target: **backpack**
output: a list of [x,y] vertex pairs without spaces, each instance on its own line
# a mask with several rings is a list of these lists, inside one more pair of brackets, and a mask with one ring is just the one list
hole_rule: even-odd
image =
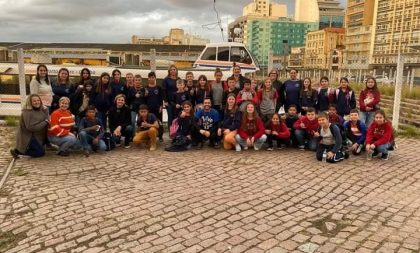
[[172,122],[172,123],[169,130],[170,130],[170,138],[174,139],[176,136],[178,129],[179,129],[179,125],[178,118],[175,118]]
[[109,151],[114,149],[115,147],[115,141],[114,141],[110,132],[105,132],[102,138],[102,139],[105,143],[106,147],[106,151]]

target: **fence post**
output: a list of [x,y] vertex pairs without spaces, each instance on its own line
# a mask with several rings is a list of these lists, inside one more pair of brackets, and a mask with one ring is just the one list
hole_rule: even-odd
[[412,91],[414,84],[414,79],[416,72],[416,70],[413,66],[411,73],[411,77],[409,81],[410,92]]
[[398,55],[397,63],[396,78],[395,88],[394,103],[392,125],[395,130],[398,130],[400,112],[401,96],[402,90],[403,72],[404,66],[404,62],[403,55],[402,57],[400,52]]
[[156,72],[156,49],[151,49],[150,54],[150,66],[151,72]]
[[19,87],[20,95],[21,105],[24,105],[26,100],[26,86],[25,73],[24,60],[23,49],[21,48],[19,48],[17,52],[18,63],[19,77]]

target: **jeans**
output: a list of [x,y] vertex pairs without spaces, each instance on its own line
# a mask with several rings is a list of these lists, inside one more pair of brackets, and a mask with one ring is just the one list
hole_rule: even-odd
[[311,151],[315,151],[317,148],[317,140],[313,137],[308,134],[305,130],[301,129],[296,129],[295,132],[296,139],[298,143],[299,146],[304,146],[305,144],[305,140],[307,140],[307,146]]
[[[261,148],[266,141],[267,140],[267,136],[264,134],[259,138],[254,140],[254,147],[257,149],[261,149]],[[247,141],[246,139],[242,139],[240,135],[238,133],[235,137],[236,141],[243,147],[247,147],[248,146]]]
[[104,151],[106,150],[106,146],[105,142],[101,139],[99,139],[99,141],[97,145],[94,145],[93,142],[94,137],[91,135],[90,135],[85,131],[81,131],[79,134],[80,141],[82,146],[83,150],[92,151],[92,147],[94,147],[95,150]]
[[79,150],[81,149],[81,145],[79,140],[74,136],[68,135],[61,137],[54,136],[50,136],[48,137],[50,142],[55,145],[59,146],[59,151],[62,152],[72,151]]
[[[318,161],[322,161],[323,157],[324,151],[327,153],[333,149],[334,145],[326,145],[320,144],[317,149],[316,152],[316,158]],[[342,151],[340,150],[336,153],[335,153],[334,157],[325,159],[327,162],[332,163],[340,162],[340,161],[344,160],[344,155]]]
[[365,123],[365,124],[368,128],[372,122],[373,122],[375,113],[374,111],[366,112],[361,111],[360,114],[360,121],[364,123]]
[[121,136],[120,136],[117,136],[113,135],[113,140],[114,138],[115,143],[120,143],[121,141],[121,137],[122,136],[124,136],[124,144],[125,146],[129,146],[129,142],[130,144],[132,137],[133,139],[133,127],[130,125],[129,125],[124,128],[121,129]]
[[376,147],[376,151],[383,154],[387,154],[388,152],[388,150],[390,147],[391,146],[390,143],[388,143],[386,144],[380,145]]

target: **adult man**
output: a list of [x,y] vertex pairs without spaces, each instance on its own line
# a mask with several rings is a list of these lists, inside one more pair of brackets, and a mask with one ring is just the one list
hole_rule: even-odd
[[215,109],[211,108],[212,104],[210,98],[204,98],[203,109],[199,109],[194,115],[195,119],[197,122],[197,131],[194,135],[193,139],[198,143],[198,149],[202,148],[205,141],[209,139],[209,146],[213,146],[215,148],[220,148],[219,139],[217,132],[220,121],[220,115]]

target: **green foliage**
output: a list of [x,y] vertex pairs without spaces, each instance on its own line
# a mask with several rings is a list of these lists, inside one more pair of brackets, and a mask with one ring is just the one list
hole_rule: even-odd
[[6,116],[5,119],[6,125],[9,126],[17,126],[19,119],[18,117],[12,116]]
[[403,127],[398,133],[398,136],[401,137],[416,138],[420,138],[420,130],[417,128],[413,126]]

